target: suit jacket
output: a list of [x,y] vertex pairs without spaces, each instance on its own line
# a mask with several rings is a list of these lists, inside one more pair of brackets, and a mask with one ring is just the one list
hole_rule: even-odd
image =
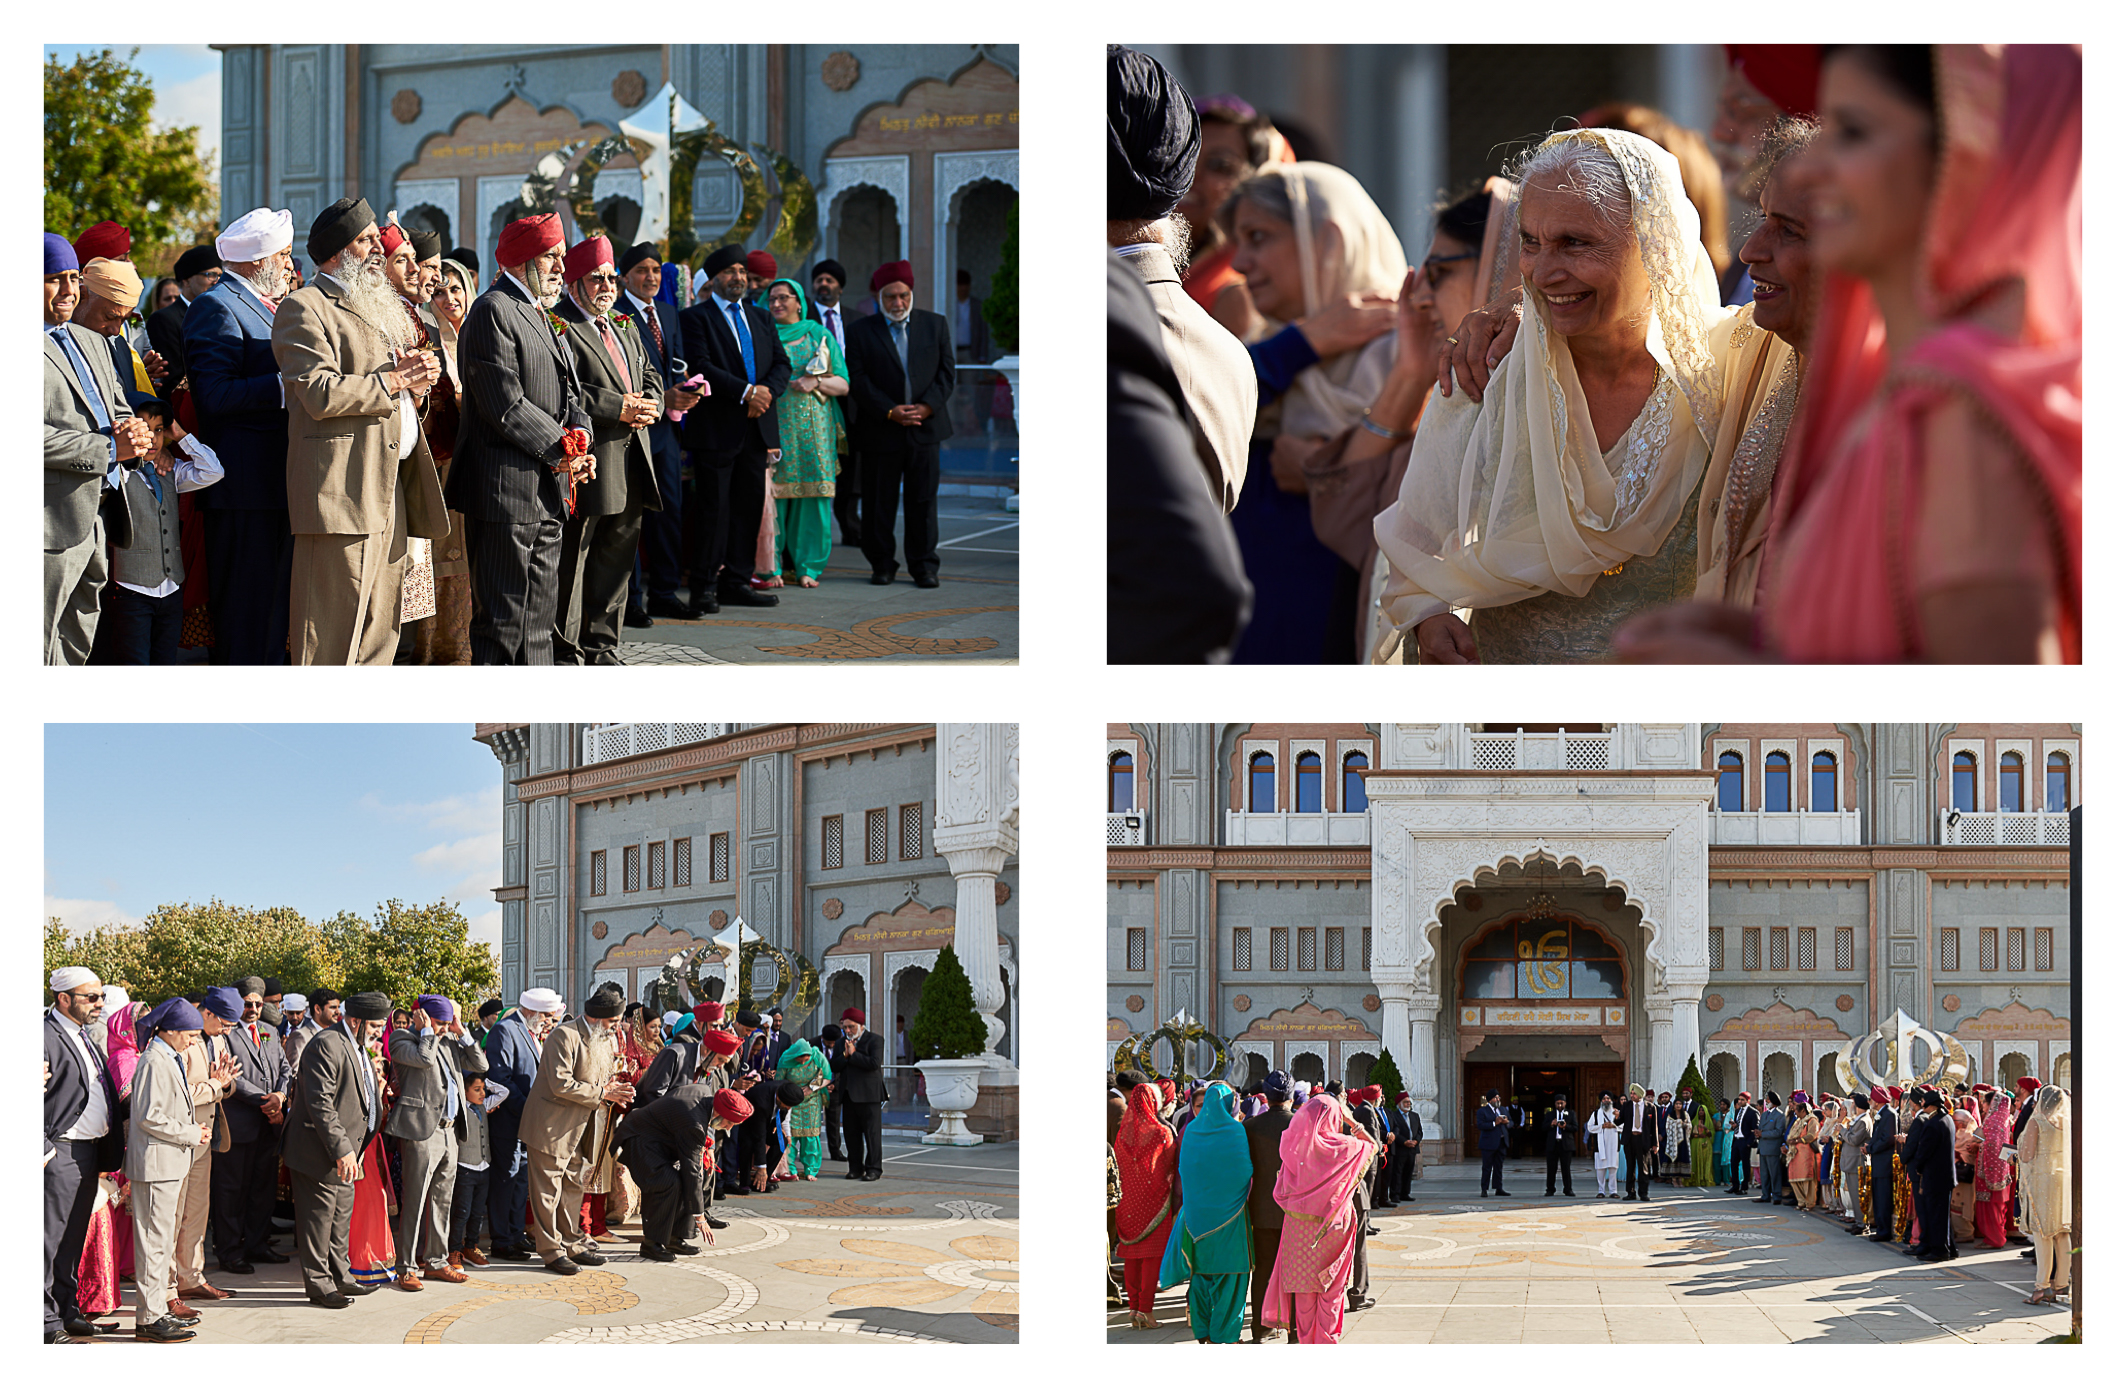
[[646,332],[629,317],[613,327],[613,335],[625,362],[629,377],[621,379],[594,324],[572,298],[564,298],[555,312],[567,323],[567,340],[573,351],[577,376],[583,387],[584,406],[592,421],[593,451],[597,458],[596,477],[578,490],[578,515],[614,515],[626,511],[631,502],[646,510],[662,509],[647,430],[620,421],[624,394],[646,394],[660,402],[666,383],[647,356],[654,343],[645,339]]
[[1757,1138],[1766,1148],[1782,1146],[1790,1124],[1787,1116],[1781,1109],[1769,1108],[1760,1113]]
[[1169,252],[1161,245],[1145,245],[1114,256],[1142,279],[1157,313],[1161,338],[1188,405],[1190,423],[1214,498],[1227,513],[1233,509],[1243,486],[1259,400],[1259,385],[1246,346],[1186,294]]
[[[947,404],[956,382],[950,324],[939,314],[914,308],[907,322],[908,366],[903,373],[888,319],[881,313],[847,323],[850,395],[855,401],[851,445],[860,451],[899,451],[918,445],[934,445],[953,435]],[[907,402],[928,404],[932,414],[917,427],[904,427],[887,419],[888,410]]]
[[1913,1121],[1902,1149],[1905,1170],[1917,1180],[1921,1190],[1939,1193],[1953,1186],[1954,1180],[1953,1155],[1953,1122],[1946,1113],[1934,1113],[1920,1116]]
[[1582,1141],[1583,1119],[1568,1109],[1564,1113],[1565,1125],[1560,1131],[1553,1125],[1556,1114],[1553,1105],[1541,1112],[1537,1121],[1540,1129],[1544,1152],[1557,1149],[1572,1150]]
[[552,466],[564,457],[563,432],[591,428],[572,354],[547,321],[544,310],[528,299],[513,280],[500,276],[471,306],[459,333],[457,360],[463,386],[458,441],[450,473],[449,506],[476,520],[521,524],[565,517],[564,487]]
[[631,1109],[620,1122],[617,1134],[619,1141],[649,1138],[660,1152],[667,1153],[675,1160],[685,1161],[690,1154],[697,1169],[700,1153],[709,1141],[709,1123],[714,1118],[713,1092],[699,1085],[685,1085],[671,1093]]
[[1284,1212],[1274,1199],[1273,1190],[1281,1168],[1280,1141],[1294,1116],[1288,1107],[1271,1106],[1266,1112],[1243,1123],[1253,1173],[1249,1196],[1249,1213],[1253,1231],[1257,1236],[1272,1237],[1280,1234]]
[[[710,385],[709,394],[684,415],[682,434],[686,448],[696,456],[735,455],[752,436],[769,450],[781,446],[776,411],[771,405],[758,419],[747,419],[742,398],[748,388],[742,352],[718,297],[711,294],[680,314],[684,354],[689,370],[703,375]],[[752,338],[756,379],[776,399],[786,392],[792,375],[776,328],[763,309],[746,302],[743,310]]]
[[295,1024],[283,1039],[283,1049],[292,1087],[294,1075],[299,1068],[302,1051],[312,1037],[321,1029],[313,1018],[307,1016],[299,1023]]
[[179,1057],[159,1040],[151,1039],[141,1052],[134,1078],[124,1171],[130,1181],[171,1182],[183,1180],[206,1149],[200,1138],[201,1125],[195,1120],[192,1092]]
[[152,314],[147,320],[146,326],[150,347],[162,356],[168,366],[166,385],[172,389],[186,376],[187,356],[184,324],[188,315],[188,305],[181,294],[174,303]]
[[579,1017],[559,1025],[546,1039],[544,1054],[524,1110],[519,1136],[525,1147],[565,1159],[575,1152],[579,1139],[617,1067],[617,1044],[603,1028],[593,1028],[587,1018]]
[[780,1151],[775,1142],[776,1114],[780,1111],[777,1092],[789,1082],[768,1078],[757,1083],[745,1094],[753,1109],[752,1116],[732,1130],[741,1172],[748,1172],[759,1166],[773,1167],[779,1161]]
[[1752,1105],[1744,1109],[1737,1109],[1730,1128],[1734,1145],[1753,1147],[1760,1124],[1760,1112]]
[[879,1032],[866,1029],[847,1053],[834,1063],[835,1080],[845,1092],[845,1102],[852,1104],[879,1104],[885,1100],[885,1087],[882,1069],[886,1062],[883,1038]]
[[[655,372],[668,389],[691,375],[691,366],[682,372],[675,365],[686,362],[679,310],[659,299],[653,299],[650,303],[666,347],[660,351],[647,323],[646,314],[637,308],[628,292],[622,289],[615,308],[634,320],[638,328],[638,340]],[[678,445],[677,429],[661,412],[645,433],[652,451],[661,451]]]
[[1510,1126],[1509,1118],[1504,1110],[1483,1104],[1478,1106],[1476,1113],[1479,1151],[1503,1150],[1508,1142]]
[[1872,1137],[1874,1114],[1871,1111],[1848,1118],[1838,1131],[1838,1143],[1842,1149],[1842,1166],[1846,1172],[1855,1171],[1859,1163],[1857,1158],[1865,1152]]
[[[1617,1110],[1617,1120],[1622,1148],[1632,1156],[1640,1156],[1659,1147],[1659,1121],[1656,1104],[1649,1099],[1643,1101],[1633,1110],[1633,1103],[1625,1101]],[[1633,1120],[1639,1122],[1640,1130],[1633,1133]]]
[[[369,1060],[341,1022],[317,1032],[304,1047],[294,1086],[294,1098],[284,1125],[282,1157],[291,1170],[319,1181],[333,1176],[339,1158],[358,1155],[369,1140],[370,1085],[360,1070]],[[378,1079],[375,1097],[382,1097]]]
[[183,354],[201,441],[214,450],[224,466],[224,480],[196,496],[203,507],[233,510],[285,510],[288,500],[287,458],[290,429],[273,342],[274,314],[267,311],[256,296],[225,276],[183,315]]
[[265,1117],[262,1106],[267,1095],[288,1092],[292,1078],[285,1056],[269,1029],[261,1027],[261,1042],[254,1044],[245,1025],[238,1022],[223,1039],[237,1062],[237,1077],[225,1101],[224,1113],[232,1142],[249,1143],[270,1132],[277,1136],[278,1131]]
[[1891,1105],[1882,1108],[1874,1114],[1872,1133],[1866,1145],[1866,1151],[1870,1157],[1879,1158],[1884,1165],[1895,1150],[1894,1138],[1898,1130],[1898,1115],[1896,1109]]
[[681,1036],[666,1043],[651,1060],[636,1084],[636,1104],[640,1106],[665,1096],[694,1081],[703,1048],[698,1040]]
[[520,1012],[512,1012],[496,1022],[489,1033],[484,1052],[488,1060],[487,1082],[490,1088],[506,1089],[509,1097],[492,1111],[502,1120],[512,1140],[516,1137],[514,1129],[524,1116],[540,1065],[540,1051]]
[[[100,506],[112,453],[112,429],[97,427],[85,388],[95,387],[112,424],[133,417],[133,410],[119,384],[104,337],[70,323],[64,327],[88,366],[92,380],[80,380],[61,345],[44,332],[44,550],[55,552],[75,546],[90,537]],[[123,505],[112,507],[106,535],[121,547],[132,544],[131,524]],[[137,469],[138,458],[121,463],[128,469]]]
[[391,1136],[423,1142],[449,1122],[444,1063],[450,1067],[449,1076],[456,1089],[459,1115],[463,1113],[465,1076],[486,1073],[488,1060],[477,1044],[431,1030],[419,1033],[404,1028],[392,1034],[389,1056],[397,1069],[397,1096],[382,1130]]
[[[43,1059],[50,1065],[51,1077],[44,1087],[44,1151],[51,1152],[66,1131],[77,1122],[88,1105],[89,1085],[72,1039],[63,1025],[69,1021],[47,1008],[43,1025],[44,1047]],[[123,1125],[126,1113],[102,1050],[84,1029],[84,1038],[110,1113],[110,1130],[98,1143],[100,1170],[116,1170],[124,1149]]]
[[290,530],[296,535],[380,535],[392,530],[392,508],[402,495],[408,534],[431,539],[446,537],[450,526],[433,460],[423,437],[417,435],[403,462],[398,457],[402,415],[397,396],[386,388],[382,377],[394,364],[373,330],[346,305],[343,288],[321,275],[316,281],[284,298],[274,313],[272,344],[287,396],[288,445],[285,469]]

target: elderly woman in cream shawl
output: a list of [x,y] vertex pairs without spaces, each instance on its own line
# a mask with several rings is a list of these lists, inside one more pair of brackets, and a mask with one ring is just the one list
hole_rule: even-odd
[[[1725,348],[1739,321],[1720,306],[1715,276],[1673,155],[1637,135],[1611,129],[1576,129],[1553,134],[1521,161],[1515,226],[1510,227],[1529,309],[1507,357],[1478,402],[1461,392],[1433,400],[1423,415],[1398,500],[1373,525],[1390,570],[1380,611],[1398,633],[1410,633],[1425,662],[1564,662],[1602,659],[1614,627],[1631,614],[1696,593],[1699,491],[1726,403]],[[1390,633],[1372,652],[1385,661],[1399,639]],[[1453,611],[1473,611],[1471,627]]]

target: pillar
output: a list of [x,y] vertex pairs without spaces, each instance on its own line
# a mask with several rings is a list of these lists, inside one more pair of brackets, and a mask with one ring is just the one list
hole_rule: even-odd
[[951,869],[956,889],[954,948],[969,979],[975,1005],[988,1030],[987,1046],[980,1058],[995,1072],[1015,1072],[1014,1064],[995,1049],[1005,1025],[996,1015],[1004,1003],[996,919],[995,891],[998,874],[1018,849],[1018,726],[1001,724],[941,724],[937,726],[935,846]]
[[1692,1058],[1697,1061],[1699,1072],[1708,1082],[1708,1075],[1701,1049],[1699,1010],[1702,990],[1697,986],[1669,986],[1672,993],[1670,1052],[1674,1070],[1676,1080]]
[[1643,1080],[1650,1089],[1671,1089],[1673,1080],[1682,1072],[1674,1062],[1673,1003],[1669,998],[1648,998],[1646,1005],[1650,1028],[1649,1068]]
[[1438,1080],[1436,1026],[1438,999],[1431,994],[1427,1005],[1420,1001],[1411,1005],[1409,1012],[1410,1059],[1407,1084],[1416,1110],[1425,1123],[1427,1141],[1439,1138],[1438,1106],[1439,1086]]

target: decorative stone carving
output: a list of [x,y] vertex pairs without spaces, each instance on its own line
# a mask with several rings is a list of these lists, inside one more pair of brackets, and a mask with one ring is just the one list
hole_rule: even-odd
[[709,919],[713,928],[720,930],[728,924],[729,918],[727,913],[719,908],[710,913]]
[[1714,1012],[1722,1011],[1724,1004],[1724,999],[1723,995],[1713,993],[1705,998],[1703,1005],[1707,1011]]
[[[1947,994],[1941,1000],[1941,1006],[1943,1010],[1951,1013],[1958,1012],[1961,1006],[1961,997],[1956,994]],[[1840,999],[1840,1005],[1849,999]]]
[[1242,1013],[1250,1011],[1252,1004],[1250,995],[1242,993],[1234,996],[1232,1006],[1235,1011]]
[[838,920],[844,913],[844,902],[838,898],[827,898],[821,906],[821,915],[828,921]]
[[1378,1012],[1381,1006],[1381,998],[1375,993],[1364,995],[1362,1002],[1363,1009],[1368,1012]]
[[1130,1013],[1137,1013],[1143,1010],[1145,1003],[1141,995],[1131,994],[1125,1001],[1125,1006]]
[[593,938],[600,940],[605,939],[609,931],[607,924],[604,920],[600,919],[593,922],[590,931]]
[[860,62],[853,53],[843,50],[838,50],[829,54],[822,63],[820,71],[821,79],[830,90],[837,92],[845,92],[853,88],[861,76]]
[[421,97],[414,89],[404,88],[396,92],[392,98],[389,109],[399,124],[410,124],[419,118],[423,110],[423,102]]
[[995,886],[996,904],[999,908],[1008,902],[1013,893],[1008,884],[999,879]]
[[629,69],[619,73],[612,82],[611,95],[614,102],[621,110],[630,111],[641,105],[648,93],[646,79],[640,71]]
[[[1839,1012],[1851,1012],[1855,1005],[1855,1000],[1851,994],[1840,994],[1835,1001]],[[1949,1012],[1959,1008],[1959,999],[1951,995],[1943,1003]]]

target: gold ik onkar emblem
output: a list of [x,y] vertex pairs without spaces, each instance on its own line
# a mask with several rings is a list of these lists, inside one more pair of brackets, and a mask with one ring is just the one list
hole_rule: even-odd
[[1566,994],[1568,990],[1567,969],[1569,958],[1568,931],[1560,927],[1541,936],[1538,942],[1519,941],[1518,947],[1520,982],[1527,992],[1542,996]]
[[[1851,1039],[1837,1052],[1836,1075],[1847,1093],[1878,1086],[1908,1088],[1937,1080],[1966,1085],[1971,1064],[1967,1051],[1953,1036],[1924,1029],[1900,1008],[1872,1031]],[[1871,1050],[1880,1042],[1887,1064],[1885,1068],[1875,1066]],[[1920,1066],[1916,1047],[1921,1044],[1929,1049],[1929,1057]]]

